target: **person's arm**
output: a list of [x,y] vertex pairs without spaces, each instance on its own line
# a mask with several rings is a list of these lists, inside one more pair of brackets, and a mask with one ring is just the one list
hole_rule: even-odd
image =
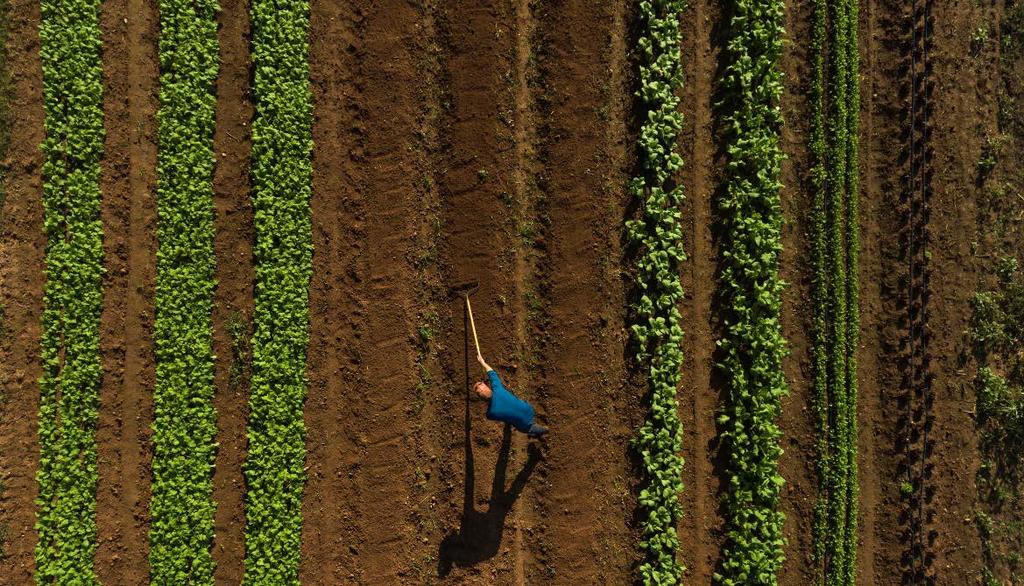
[[492,371],[494,370],[486,363],[486,362],[482,356],[482,355],[478,354],[477,359],[480,364],[486,373]]

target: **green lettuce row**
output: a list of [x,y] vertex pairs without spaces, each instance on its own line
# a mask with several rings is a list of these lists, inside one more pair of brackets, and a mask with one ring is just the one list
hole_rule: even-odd
[[638,94],[646,114],[638,139],[638,152],[642,173],[630,182],[632,196],[641,204],[642,216],[627,223],[628,236],[639,251],[635,269],[635,278],[640,297],[632,330],[638,345],[638,361],[646,367],[651,395],[649,413],[634,442],[644,462],[644,486],[639,497],[643,518],[643,548],[647,557],[639,568],[640,580],[647,585],[679,583],[684,569],[677,559],[679,545],[676,524],[681,512],[679,497],[682,490],[681,424],[678,417],[676,396],[682,365],[680,314],[678,306],[684,295],[677,270],[685,258],[678,209],[684,194],[673,180],[683,164],[675,148],[682,121],[676,92],[681,86],[679,17],[685,3],[681,0],[643,0],[639,4],[642,27],[638,44],[640,87]]
[[99,339],[103,259],[99,180],[104,137],[98,0],[42,0],[39,34],[43,77],[45,139],[42,144],[44,229],[46,236],[44,306],[41,318],[42,331],[39,424],[40,454],[37,507],[36,583],[42,584],[98,584],[92,565],[96,548],[96,504],[97,462],[95,435],[101,374]]
[[154,446],[149,559],[153,584],[213,584],[214,563],[211,554],[215,505],[212,499],[212,476],[215,454],[216,421],[213,404],[212,297],[214,288],[213,211],[213,137],[215,114],[214,86],[219,64],[215,0],[160,0],[160,106],[157,116],[159,135],[158,172],[158,238],[155,317],[156,385],[154,395]]
[[784,9],[782,0],[733,0],[725,55],[728,64],[723,79],[725,98],[721,105],[725,122],[728,160],[724,194],[719,203],[723,231],[721,287],[726,307],[723,317],[724,335],[719,342],[722,357],[719,365],[727,381],[727,399],[719,418],[723,448],[727,457],[724,503],[726,511],[726,539],[715,583],[727,585],[777,584],[776,574],[783,562],[783,513],[777,509],[783,480],[777,471],[780,431],[776,423],[782,397],[788,392],[781,365],[787,350],[779,322],[782,284],[779,275],[782,217],[779,193],[782,154],[780,144],[782,77],[778,67],[782,46]]
[[255,294],[252,377],[245,476],[247,481],[244,584],[297,584],[300,555],[301,501],[304,483],[305,435],[303,407],[307,386],[305,373],[306,353],[309,338],[308,287],[311,275],[312,241],[310,210],[311,181],[312,119],[308,59],[309,5],[305,0],[253,0],[251,7],[255,113],[253,125],[252,170],[255,241]]
[[[811,151],[815,162],[811,175],[815,201],[812,225],[815,263],[814,300],[814,406],[818,424],[818,472],[821,489],[815,510],[813,555],[818,571],[817,584],[854,584],[856,559],[857,494],[856,350],[859,336],[858,140],[859,124],[859,60],[857,44],[857,8],[855,0],[817,0],[814,6],[814,76]],[[823,42],[826,28],[831,31],[827,45]],[[829,93],[825,101],[825,78]]]

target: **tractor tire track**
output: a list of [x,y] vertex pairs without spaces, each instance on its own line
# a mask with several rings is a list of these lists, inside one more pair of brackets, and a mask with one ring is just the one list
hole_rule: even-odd
[[[420,75],[420,57],[430,39],[423,36],[424,6],[397,0],[386,2],[358,2],[349,7],[313,4],[312,71],[316,100],[314,182],[314,277],[311,287],[312,322],[311,385],[307,406],[310,477],[304,508],[311,516],[304,527],[304,579],[325,584],[346,580],[367,584],[420,583],[422,562],[430,548],[414,529],[420,448],[410,397],[418,385],[416,327],[419,312],[415,271],[408,260],[415,254],[416,214],[420,209],[417,170],[422,158],[414,132],[425,109],[420,98],[429,79]],[[342,54],[334,44],[341,38]]]
[[907,550],[904,556],[904,582],[908,584],[934,584],[931,568],[933,538],[930,531],[932,518],[930,485],[932,470],[929,460],[933,447],[928,437],[933,424],[931,413],[933,403],[931,361],[928,344],[929,336],[929,282],[930,278],[929,225],[931,188],[929,128],[930,68],[929,58],[931,23],[931,0],[914,0],[910,7],[909,27],[911,32],[909,73],[910,102],[908,110],[908,171],[904,193],[906,210],[905,245],[906,271],[906,338],[903,388],[907,394],[902,426],[905,481],[913,488],[909,495],[905,536]]
[[96,576],[104,583],[139,584],[148,580],[148,514],[151,473],[151,424],[153,416],[152,394],[155,382],[155,359],[153,353],[153,332],[156,241],[156,113],[159,70],[157,55],[158,18],[156,6],[139,0],[119,0],[104,3],[102,8],[105,148],[101,179],[106,274],[104,278],[101,323],[101,347],[104,370],[97,435],[98,464]]

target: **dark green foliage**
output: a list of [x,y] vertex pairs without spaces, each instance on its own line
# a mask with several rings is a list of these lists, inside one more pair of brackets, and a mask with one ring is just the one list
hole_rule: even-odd
[[41,1],[40,54],[42,63],[45,118],[43,185],[44,227],[47,239],[45,262],[44,308],[42,315],[42,369],[39,416],[40,465],[38,470],[36,580],[40,584],[97,584],[92,564],[96,548],[95,498],[97,475],[95,434],[100,380],[99,325],[102,297],[103,258],[99,179],[104,137],[98,0],[45,0]]
[[729,5],[731,13],[725,57],[728,65],[722,82],[726,96],[721,106],[725,122],[728,162],[724,196],[719,203],[723,232],[721,285],[726,308],[723,317],[725,335],[719,343],[722,359],[719,365],[726,380],[728,394],[719,421],[726,460],[727,485],[725,489],[726,537],[716,582],[725,585],[775,584],[783,558],[783,514],[777,508],[783,480],[777,471],[780,431],[776,423],[782,397],[788,392],[781,367],[786,350],[780,327],[781,281],[779,277],[782,217],[779,195],[782,154],[780,144],[782,76],[777,65],[782,49],[784,7],[780,0],[733,0]]
[[253,126],[252,174],[255,239],[255,284],[252,349],[252,375],[245,478],[247,482],[244,585],[297,584],[300,557],[301,503],[304,483],[305,435],[303,407],[307,386],[305,370],[309,333],[308,288],[311,275],[312,237],[310,210],[311,180],[312,114],[308,59],[309,5],[305,0],[254,0],[251,5],[255,111]]
[[814,163],[810,176],[815,199],[812,218],[812,248],[815,266],[813,289],[814,312],[813,319],[814,410],[818,429],[818,459],[816,464],[821,491],[815,507],[813,557],[819,569],[818,584],[855,584],[858,497],[857,462],[857,350],[859,333],[859,57],[857,37],[858,6],[855,0],[815,0],[811,46],[814,74],[811,90],[812,116],[810,149]]
[[681,424],[677,412],[676,392],[680,382],[682,362],[681,342],[683,334],[678,306],[683,296],[678,270],[685,257],[682,247],[679,208],[683,195],[674,180],[683,163],[676,149],[676,142],[682,123],[676,92],[682,85],[679,18],[685,4],[680,0],[640,1],[641,33],[638,43],[641,88],[638,94],[646,114],[637,144],[642,173],[633,179],[630,186],[634,198],[641,203],[642,217],[627,224],[630,241],[639,249],[635,277],[640,296],[632,329],[639,346],[638,361],[646,367],[651,402],[649,414],[635,441],[644,465],[644,485],[639,500],[644,514],[642,547],[646,550],[646,560],[640,567],[640,579],[646,585],[679,583],[684,568],[676,559],[679,542],[675,527],[681,511],[679,496],[682,490]]
[[160,108],[157,115],[159,135],[158,174],[158,239],[154,337],[157,363],[154,396],[154,446],[149,559],[153,584],[212,584],[214,565],[210,550],[213,538],[212,474],[215,455],[216,422],[213,405],[212,300],[214,285],[213,216],[213,135],[215,115],[214,85],[219,64],[215,0],[160,0]]

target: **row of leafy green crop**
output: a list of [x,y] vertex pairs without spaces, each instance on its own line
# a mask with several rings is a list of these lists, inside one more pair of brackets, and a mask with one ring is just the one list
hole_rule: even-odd
[[42,315],[42,367],[39,415],[40,462],[38,472],[36,577],[39,584],[97,584],[92,564],[96,547],[96,507],[97,459],[95,433],[101,375],[99,337],[103,259],[99,177],[104,138],[98,0],[42,0],[39,32],[44,94],[43,190],[44,228],[46,236],[44,304]]
[[253,125],[252,172],[255,239],[254,256],[255,272],[254,319],[252,379],[245,474],[247,483],[244,584],[297,584],[300,553],[301,503],[304,482],[305,434],[303,407],[307,385],[305,374],[306,352],[309,337],[308,286],[311,275],[312,243],[310,208],[311,180],[312,118],[308,60],[309,6],[308,0],[253,0],[251,7],[255,113]]
[[783,561],[783,514],[777,508],[783,480],[777,471],[780,431],[776,422],[782,397],[787,393],[781,362],[787,350],[779,325],[782,284],[779,275],[782,217],[780,199],[781,152],[780,147],[782,77],[778,65],[782,47],[784,7],[782,0],[734,0],[727,5],[730,13],[724,56],[727,64],[722,81],[725,97],[720,105],[726,133],[727,164],[724,191],[719,203],[722,228],[722,265],[721,278],[724,334],[719,343],[722,356],[719,365],[727,384],[727,397],[719,418],[721,442],[727,458],[724,503],[726,519],[726,540],[715,582],[725,585],[776,584],[776,574]]
[[214,565],[210,551],[213,535],[212,469],[214,464],[216,424],[213,405],[212,300],[214,285],[213,215],[213,137],[215,106],[214,86],[219,60],[215,15],[218,8],[215,0],[160,0],[160,106],[157,116],[159,136],[158,173],[158,239],[154,334],[156,358],[153,435],[154,450],[149,559],[153,584],[212,584]]
[[818,584],[853,584],[855,580],[858,500],[857,443],[857,370],[856,351],[859,333],[859,206],[858,201],[859,61],[857,29],[858,7],[855,0],[815,0],[811,49],[813,59],[811,151],[814,162],[810,178],[815,197],[812,216],[812,243],[814,263],[813,306],[814,339],[812,349],[814,369],[814,408],[817,424],[817,467],[820,489],[813,525],[813,557],[818,569]]
[[646,116],[640,130],[638,149],[641,173],[631,181],[631,194],[642,207],[642,217],[627,224],[630,242],[638,248],[635,277],[640,296],[632,329],[639,346],[638,361],[646,366],[650,397],[650,412],[635,441],[644,463],[644,484],[639,499],[644,514],[642,547],[646,550],[646,559],[638,570],[644,584],[675,584],[680,580],[684,567],[676,560],[679,541],[675,526],[681,511],[679,496],[682,490],[681,424],[677,412],[676,396],[682,365],[680,313],[678,307],[683,295],[678,266],[685,258],[681,242],[679,207],[683,195],[674,178],[683,165],[675,146],[682,123],[677,93],[682,84],[679,18],[685,3],[681,0],[640,1],[641,33],[638,43],[640,89],[638,93]]

